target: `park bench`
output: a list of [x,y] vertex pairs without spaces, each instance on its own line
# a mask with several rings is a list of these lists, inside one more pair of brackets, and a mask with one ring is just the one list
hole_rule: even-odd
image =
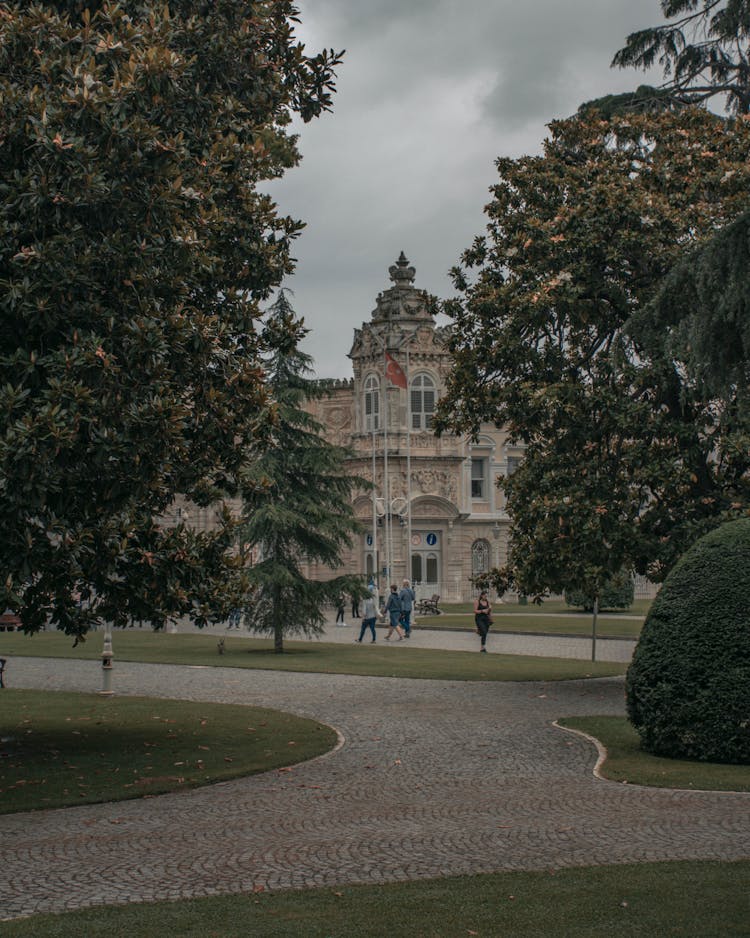
[[19,630],[21,627],[21,622],[20,617],[9,611],[6,611],[0,615],[0,631],[10,631]]
[[440,595],[434,593],[430,599],[425,598],[417,602],[415,607],[417,614],[428,615],[437,615],[441,614],[441,610],[437,607],[440,599]]

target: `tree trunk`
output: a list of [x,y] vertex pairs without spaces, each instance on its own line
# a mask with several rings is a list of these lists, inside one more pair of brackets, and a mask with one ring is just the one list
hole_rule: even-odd
[[282,602],[279,589],[274,589],[273,606],[274,636],[274,653],[279,654],[284,653],[283,642]]

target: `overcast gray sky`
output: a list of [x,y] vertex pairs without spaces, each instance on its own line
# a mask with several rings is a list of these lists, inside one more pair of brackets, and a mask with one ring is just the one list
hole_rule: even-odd
[[347,49],[344,63],[339,69],[333,112],[299,129],[303,162],[270,188],[282,211],[308,222],[293,252],[298,261],[296,274],[285,283],[293,292],[292,303],[311,331],[305,346],[320,377],[349,377],[352,331],[371,315],[377,294],[390,285],[387,270],[402,249],[417,270],[415,285],[443,298],[453,294],[448,271],[485,226],[483,211],[495,178],[495,157],[539,153],[549,121],[572,114],[583,101],[636,87],[650,77],[640,72],[609,69],[610,60],[632,31],[662,22],[659,0],[299,0],[303,23],[297,31],[311,53],[322,48]]

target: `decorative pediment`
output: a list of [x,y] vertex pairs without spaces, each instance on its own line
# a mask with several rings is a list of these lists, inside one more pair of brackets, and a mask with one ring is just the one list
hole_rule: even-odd
[[416,518],[416,520],[434,521],[444,519],[449,520],[453,520],[459,517],[460,513],[455,505],[447,499],[437,496],[425,496],[412,499],[411,513],[413,522]]

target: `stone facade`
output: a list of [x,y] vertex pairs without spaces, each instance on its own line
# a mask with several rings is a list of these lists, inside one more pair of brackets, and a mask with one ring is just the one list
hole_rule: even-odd
[[388,581],[400,583],[405,576],[413,581],[419,597],[438,593],[444,601],[466,600],[473,595],[470,579],[474,573],[503,562],[507,555],[509,520],[496,479],[513,471],[524,451],[493,425],[484,426],[477,441],[450,435],[437,438],[431,430],[431,417],[452,365],[445,347],[446,329],[436,326],[425,292],[414,286],[415,271],[403,254],[390,269],[391,286],[378,295],[370,320],[355,330],[351,352],[353,379],[328,382],[328,394],[310,405],[314,415],[327,429],[328,440],[351,449],[350,471],[375,485],[355,499],[354,509],[363,529],[344,560],[342,572],[377,575],[381,595]]

